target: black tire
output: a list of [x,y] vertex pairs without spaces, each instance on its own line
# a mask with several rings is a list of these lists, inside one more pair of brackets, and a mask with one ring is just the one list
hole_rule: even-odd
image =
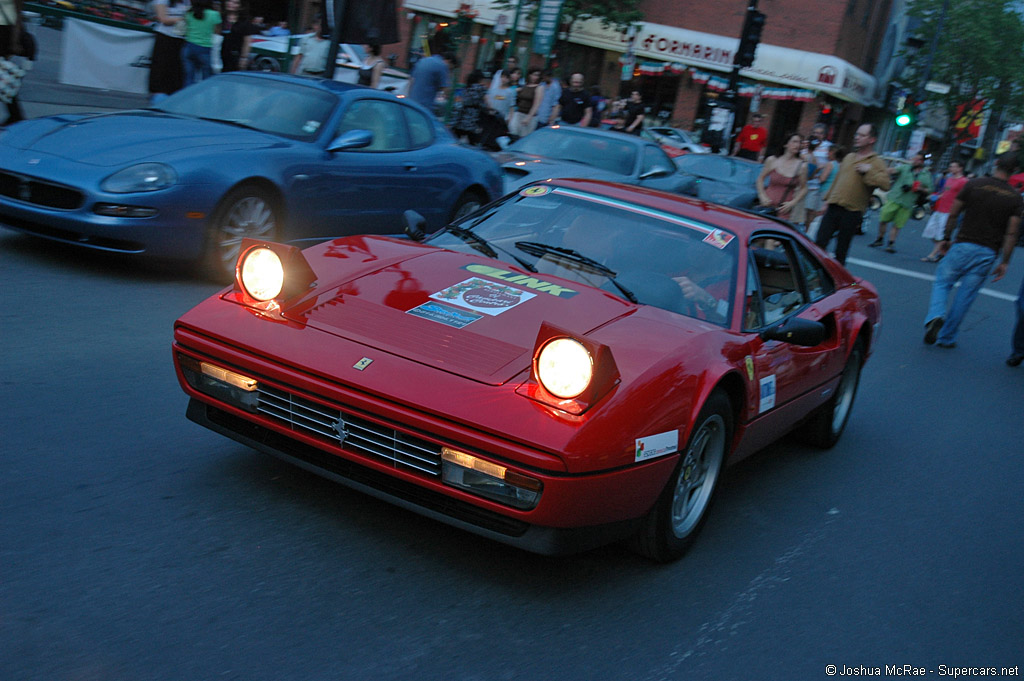
[[876,195],[872,195],[869,199],[869,210],[877,210],[881,208],[882,202],[880,198]]
[[731,403],[723,391],[716,389],[709,397],[700,412],[685,450],[680,454],[677,466],[655,505],[642,522],[641,529],[634,538],[634,548],[641,554],[658,562],[670,562],[683,556],[693,543],[705,522],[722,474],[732,439],[733,425],[733,413]]
[[831,448],[837,443],[845,428],[850,416],[857,390],[864,359],[864,345],[862,340],[858,339],[850,353],[843,371],[840,382],[831,398],[821,407],[798,429],[797,434],[803,441],[813,446],[825,449]]
[[914,220],[919,220],[925,217],[926,213],[926,209],[922,206],[915,206],[912,211],[912,216]]
[[216,281],[226,283],[232,281],[242,239],[247,237],[256,239],[277,240],[280,234],[281,212],[276,198],[268,195],[267,191],[254,184],[247,184],[235,188],[222,199],[208,224],[202,262],[204,273]]
[[474,212],[487,203],[487,199],[477,192],[469,190],[461,195],[452,210],[449,222],[450,224]]

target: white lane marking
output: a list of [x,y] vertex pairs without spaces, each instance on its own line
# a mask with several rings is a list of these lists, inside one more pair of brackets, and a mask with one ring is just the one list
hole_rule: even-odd
[[792,579],[796,563],[827,537],[831,526],[841,513],[838,509],[832,508],[827,513],[824,522],[816,529],[807,532],[799,542],[773,561],[773,563],[750,581],[745,589],[734,597],[732,603],[711,620],[705,622],[698,628],[696,640],[689,645],[683,644],[677,645],[669,654],[669,660],[659,668],[648,674],[647,678],[658,681],[669,681],[694,674],[681,674],[680,670],[689,658],[694,658],[691,664],[701,665],[700,659],[727,650],[729,646],[729,639],[738,634],[741,628],[755,621],[764,621],[755,611],[755,602],[769,591],[785,585]]
[[[935,276],[881,264],[870,261],[854,258],[847,258],[847,262],[861,266],[871,268],[877,270],[932,282],[935,280]],[[982,288],[978,293],[999,299],[1013,302],[1017,300],[1017,296],[986,288]]]

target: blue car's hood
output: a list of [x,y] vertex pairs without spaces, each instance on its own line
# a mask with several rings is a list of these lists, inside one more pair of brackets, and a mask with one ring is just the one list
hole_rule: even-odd
[[631,182],[631,177],[585,164],[548,158],[516,152],[504,151],[495,156],[503,169],[504,189],[506,193],[539,179],[562,178],[582,178],[627,183]]
[[179,157],[193,156],[197,153],[215,153],[233,150],[288,145],[288,141],[278,137],[221,123],[162,114],[158,112],[135,111],[85,116],[54,116],[25,122],[11,127],[3,138],[3,143],[16,148],[96,166],[115,166],[144,161],[169,161]]

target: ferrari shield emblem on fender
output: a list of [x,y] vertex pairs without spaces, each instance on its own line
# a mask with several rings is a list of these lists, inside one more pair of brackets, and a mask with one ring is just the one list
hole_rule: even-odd
[[371,358],[364,357],[355,364],[353,366],[354,369],[361,371],[368,367],[373,361]]

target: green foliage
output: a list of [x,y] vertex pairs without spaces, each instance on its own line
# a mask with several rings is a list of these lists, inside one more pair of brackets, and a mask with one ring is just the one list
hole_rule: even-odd
[[[562,12],[562,21],[571,25],[576,20],[599,19],[605,28],[613,27],[624,32],[631,24],[643,21],[644,16],[639,7],[642,0],[565,0]],[[521,0],[491,0],[491,6],[498,9],[515,12]],[[530,19],[535,19],[538,6],[537,2],[524,1],[523,6],[523,16]]]
[[[947,95],[921,92],[932,102],[941,102],[952,115],[958,105],[966,100],[978,98],[987,100],[995,110],[1011,116],[1020,116],[1024,111],[1024,17],[1015,7],[1020,4],[1014,0],[950,0],[935,48],[929,79],[952,85]],[[908,16],[922,20],[915,36],[923,40],[923,46],[915,53],[905,49],[915,79],[924,79],[933,38],[939,28],[944,0],[911,0],[908,4]]]

